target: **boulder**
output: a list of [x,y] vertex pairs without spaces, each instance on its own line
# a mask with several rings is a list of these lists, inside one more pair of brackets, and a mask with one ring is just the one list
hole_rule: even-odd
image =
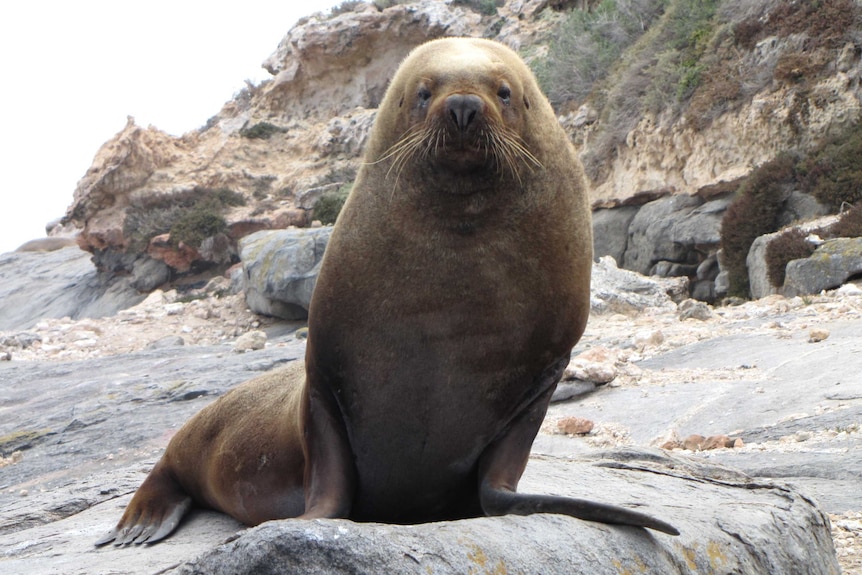
[[594,257],[598,259],[604,256],[611,256],[618,264],[622,262],[626,251],[629,226],[641,207],[638,206],[625,206],[617,208],[595,209],[592,214],[592,218],[594,245]]
[[372,573],[509,573],[616,575],[623,572],[674,574],[727,573],[839,574],[831,537],[829,519],[810,499],[785,484],[753,479],[731,469],[682,456],[671,456],[657,450],[621,449],[569,461],[552,458],[533,460],[521,485],[526,492],[540,489],[640,508],[674,523],[681,531],[679,538],[638,528],[613,526],[556,515],[507,516],[403,526],[333,520],[268,522],[180,567],[176,572],[188,575],[303,573],[307,574]]
[[676,195],[652,201],[643,206],[632,220],[629,228],[627,245],[622,267],[647,275],[655,264],[663,260],[671,262],[690,264],[699,264],[698,248],[704,246],[717,247],[720,240],[720,223],[724,210],[729,202],[726,198],[715,200],[705,203],[697,196]]
[[775,238],[781,235],[784,231],[761,235],[755,239],[750,248],[746,259],[746,263],[748,271],[750,294],[752,299],[759,299],[779,292],[778,288],[772,285],[769,279],[768,272],[768,267],[766,261],[766,252],[768,244]]
[[612,257],[606,255],[593,265],[591,288],[591,308],[594,313],[623,313],[636,312],[651,307],[675,308],[673,298],[683,299],[688,296],[688,283],[686,278],[648,278],[636,273],[618,268]]
[[840,238],[828,240],[816,249],[809,258],[790,261],[787,265],[785,281],[783,290],[785,295],[789,297],[807,294],[815,294],[825,290],[839,287],[853,276],[862,273],[862,237],[854,238]]
[[285,319],[305,319],[324,252],[332,230],[331,226],[311,229],[293,229],[257,232],[240,240],[240,257],[243,263],[243,273],[246,302],[254,312]]

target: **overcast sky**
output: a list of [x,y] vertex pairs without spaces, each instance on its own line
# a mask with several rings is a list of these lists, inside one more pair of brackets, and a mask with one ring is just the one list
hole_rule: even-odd
[[77,181],[84,175],[99,147],[125,126],[127,114],[133,116],[139,125],[152,125],[176,135],[201,127],[249,79],[257,83],[269,76],[259,65],[274,51],[282,37],[300,17],[341,3],[333,0],[245,0],[241,2],[219,3],[190,0],[151,0],[144,2],[80,0],[79,1],[5,2],[0,9],[0,169],[0,253],[11,251],[27,240],[45,236],[44,224],[63,215],[71,201]]

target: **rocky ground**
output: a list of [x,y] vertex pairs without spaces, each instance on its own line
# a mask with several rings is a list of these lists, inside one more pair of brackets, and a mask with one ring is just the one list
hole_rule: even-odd
[[[859,334],[862,323],[862,291],[850,283],[839,290],[816,296],[788,299],[776,296],[736,306],[712,308],[667,302],[635,313],[629,311],[594,313],[569,372],[570,380],[559,387],[572,397],[552,406],[534,451],[550,453],[632,445],[686,450],[744,470],[749,474],[790,478],[815,496],[830,514],[835,544],[844,574],[862,574],[862,500],[859,495],[859,456],[862,445],[862,393],[858,373],[862,355]],[[266,345],[276,357],[282,346],[298,357],[301,343],[288,333],[300,325],[275,322],[248,312],[241,295],[214,296],[211,292],[179,300],[176,293],[156,291],[140,304],[110,317],[95,319],[44,319],[24,331],[0,332],[0,356],[10,361],[6,366],[46,365],[104,358],[167,346],[208,346],[227,354],[239,344],[260,349],[265,341],[245,334],[264,331],[271,341]],[[26,497],[29,491],[0,471],[0,496]],[[697,437],[727,436],[733,446],[706,451]],[[150,458],[164,445],[149,445],[139,453],[114,454],[118,459],[139,460],[145,451]],[[18,465],[29,454],[25,448],[0,460],[0,467]],[[828,474],[805,473],[798,470],[822,463]],[[819,357],[817,372],[809,377],[801,371]],[[574,416],[585,421],[583,429],[565,427]],[[795,375],[798,387],[779,388],[775,385],[791,385]],[[674,411],[676,401],[687,408]]]

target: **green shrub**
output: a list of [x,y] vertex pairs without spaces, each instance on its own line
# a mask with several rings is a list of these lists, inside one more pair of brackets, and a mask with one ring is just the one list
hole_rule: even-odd
[[387,8],[397,5],[409,3],[415,0],[374,0],[373,4],[381,11]]
[[469,8],[486,16],[490,16],[497,13],[497,4],[496,0],[451,0],[450,4],[454,6],[463,6]]
[[[172,242],[175,246],[181,241],[197,247],[208,235],[198,238],[199,234],[204,234],[211,230],[217,230],[212,235],[224,230],[226,226],[221,215],[227,207],[245,205],[245,198],[240,194],[226,188],[208,188],[198,186],[184,191],[170,195],[160,194],[152,194],[134,199],[126,212],[123,229],[127,244],[126,250],[133,252],[145,252],[151,239],[158,235],[170,233]],[[210,216],[221,218],[221,223],[217,219]]]
[[239,133],[243,137],[251,139],[268,139],[274,134],[286,132],[287,128],[280,127],[268,122],[263,121],[253,125],[253,126],[241,129]]
[[746,260],[751,245],[758,236],[776,231],[778,224],[778,218],[788,185],[795,181],[794,159],[789,156],[782,155],[754,170],[742,183],[733,202],[729,205],[721,223],[720,241],[729,278],[729,296],[749,297],[749,281]]
[[133,207],[127,210],[123,226],[124,236],[127,243],[126,250],[135,253],[145,252],[152,238],[169,232],[174,223],[179,219],[186,208],[179,205],[170,205],[158,207],[140,209]]
[[787,263],[793,260],[806,258],[810,256],[814,250],[811,244],[806,241],[806,233],[797,228],[791,228],[771,240],[766,247],[765,259],[769,281],[774,287],[781,287],[784,283]]
[[542,88],[554,106],[559,106],[567,102],[582,102],[590,93],[596,83],[608,75],[624,50],[635,42],[653,23],[661,15],[666,0],[604,0],[591,11],[574,9],[556,26],[549,40],[547,57],[533,61],[533,67]]
[[172,245],[177,246],[181,243],[198,248],[205,238],[227,231],[227,224],[221,213],[223,208],[217,202],[207,201],[183,212],[170,228],[170,237]]
[[324,225],[334,224],[352,188],[352,184],[345,184],[336,190],[323,194],[315,205],[313,210],[314,218],[321,221]]
[[356,7],[366,3],[362,0],[344,0],[339,4],[332,7],[330,11],[331,16],[335,16],[340,14],[354,11]]

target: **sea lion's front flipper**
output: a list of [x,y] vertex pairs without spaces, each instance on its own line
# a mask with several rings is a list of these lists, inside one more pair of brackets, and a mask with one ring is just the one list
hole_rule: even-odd
[[[480,459],[479,474],[479,497],[483,511],[490,516],[507,514],[526,515],[534,513],[557,513],[597,522],[645,527],[673,535],[679,535],[679,531],[668,523],[639,512],[620,507],[585,500],[556,496],[516,493],[517,484],[526,466],[532,444],[546,412],[555,384],[548,389],[515,418],[505,432],[490,445]],[[557,370],[553,367],[545,373],[550,379]]]
[[170,476],[170,474],[158,463],[135,494],[117,525],[96,542],[95,546],[101,546],[113,541],[116,546],[132,544],[155,543],[171,534],[177,527],[192,505],[192,499]]
[[327,391],[320,391],[309,370],[309,380],[306,386],[302,418],[305,461],[305,511],[299,519],[330,518],[347,518],[352,508],[356,485],[356,471],[344,424],[336,402]]

